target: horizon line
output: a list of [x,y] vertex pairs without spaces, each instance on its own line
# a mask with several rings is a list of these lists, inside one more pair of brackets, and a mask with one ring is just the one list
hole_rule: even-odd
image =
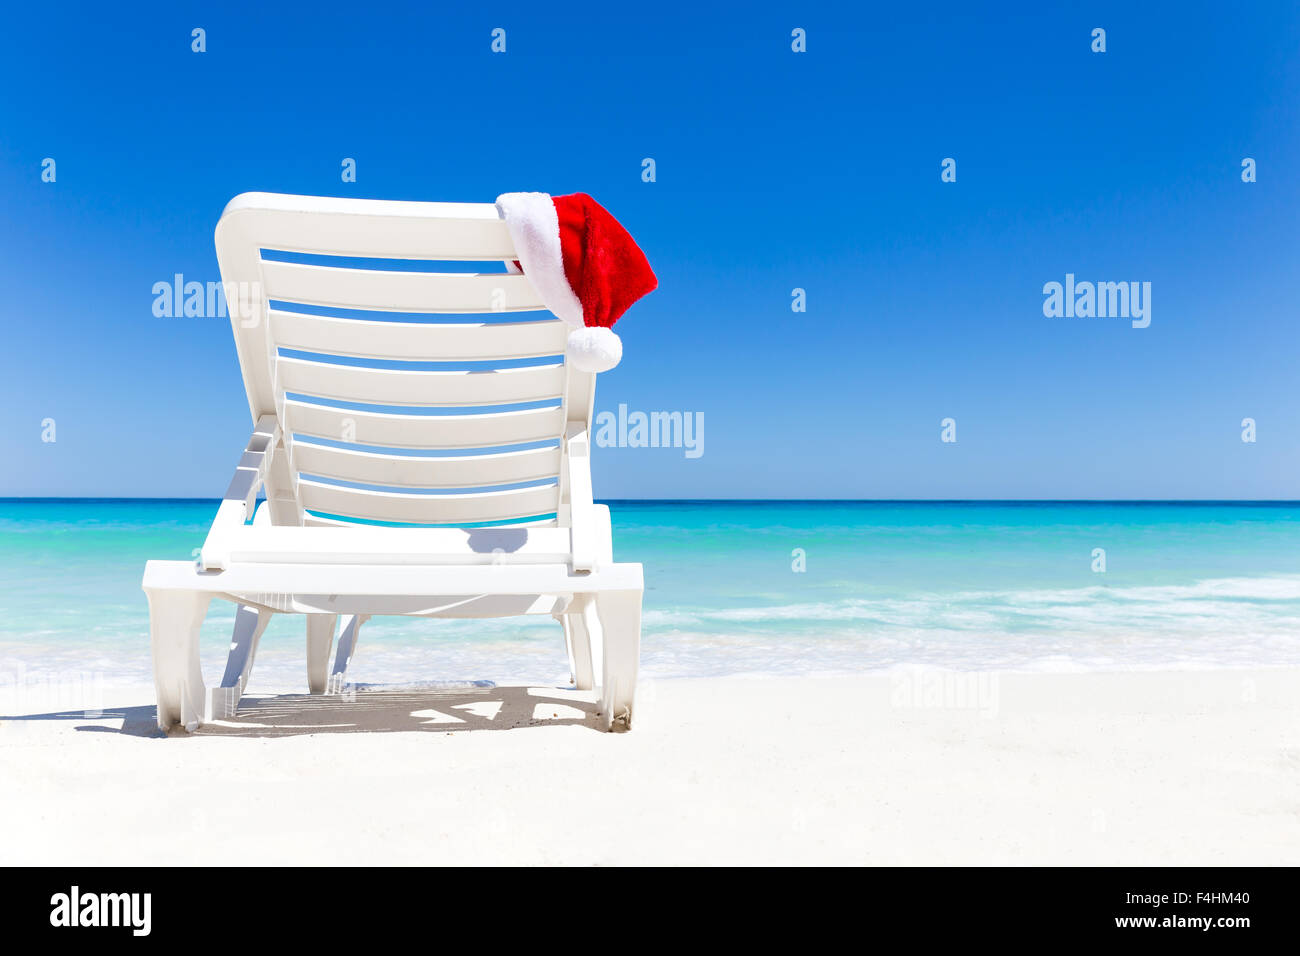
[[[1211,498],[596,498],[597,503],[648,504],[1179,504],[1300,505],[1300,499],[1245,498],[1233,499]],[[0,503],[137,503],[158,502],[219,504],[223,499],[218,497],[162,496],[0,496]]]

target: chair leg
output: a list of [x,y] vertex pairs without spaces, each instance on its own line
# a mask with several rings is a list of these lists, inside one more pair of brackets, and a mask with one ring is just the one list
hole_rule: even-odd
[[199,660],[199,633],[212,596],[203,592],[180,590],[147,590],[154,675],[157,699],[157,724],[165,731],[179,724],[191,732],[197,730],[205,717],[203,710],[208,702]]
[[587,595],[581,614],[581,623],[585,630],[586,640],[586,647],[589,654],[592,677],[590,688],[598,685],[597,677],[603,674],[603,650],[604,644],[603,629],[595,599]]
[[572,631],[568,619],[567,613],[555,613],[551,615],[555,621],[561,625],[565,641],[566,656],[569,668],[570,681],[576,685],[576,668],[574,656]]
[[345,617],[337,645],[334,662],[325,690],[325,694],[336,695],[342,693],[346,680],[347,669],[355,652],[361,625],[368,619],[366,615],[351,615]]
[[[572,677],[575,687],[580,690],[591,690],[595,685],[596,667],[593,662],[593,634],[589,622],[596,619],[591,597],[575,594],[573,610],[559,616],[565,633]],[[595,637],[598,641],[599,625],[597,621]]]
[[326,690],[330,652],[339,615],[314,613],[307,615],[307,664],[309,693],[316,695],[323,694]]
[[212,719],[232,717],[237,713],[239,703],[250,676],[260,638],[272,616],[271,611],[239,604],[231,641],[231,648],[223,677],[219,686],[209,690],[208,713]]
[[629,729],[632,723],[639,657],[642,592],[637,590],[598,592],[594,599],[602,633],[603,659],[600,716],[604,729],[611,730],[616,722]]

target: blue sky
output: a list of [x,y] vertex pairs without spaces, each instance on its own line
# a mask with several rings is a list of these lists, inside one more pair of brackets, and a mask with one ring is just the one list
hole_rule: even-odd
[[[689,460],[680,449],[597,449],[594,464],[598,497],[1105,498],[1300,498],[1300,391],[1297,387],[1297,189],[1300,15],[1293,4],[922,5],[747,4],[715,13],[694,5],[572,5],[565,13],[505,2],[483,12],[373,4],[337,8],[172,3],[109,8],[52,5],[12,7],[0,44],[0,268],[4,355],[0,369],[0,495],[218,496],[224,488],[250,425],[227,320],[155,318],[151,286],[174,275],[217,280],[211,233],[226,201],[246,190],[400,199],[489,201],[504,190],[589,191],[627,225],[656,269],[661,287],[619,322],[626,358],[598,384],[598,407],[703,412],[705,454]],[[1042,285],[1065,278],[1152,283],[1151,327],[1135,330],[1126,319],[1045,318]],[[340,182],[341,158],[357,158],[358,182]],[[207,53],[190,52],[191,28],[207,30]],[[507,53],[489,51],[494,27],[507,30]],[[939,181],[944,157],[957,159],[957,182]],[[1242,158],[1257,160],[1258,182],[1241,182]],[[940,442],[941,419],[956,420],[957,442]],[[793,28],[807,30],[807,53],[790,51]],[[790,311],[793,288],[807,290],[807,313]],[[1092,28],[1107,30],[1105,54],[1090,51]],[[641,182],[642,158],[656,159],[657,182]],[[1257,420],[1257,442],[1240,441],[1244,417]],[[57,182],[41,182],[43,158],[57,160]],[[42,419],[56,420],[57,442],[41,442]]]

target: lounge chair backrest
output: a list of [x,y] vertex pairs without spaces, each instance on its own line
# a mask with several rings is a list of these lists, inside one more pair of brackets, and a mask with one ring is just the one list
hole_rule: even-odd
[[[384,523],[447,525],[543,522],[565,524],[566,436],[583,432],[590,422],[595,377],[564,362],[565,326],[545,309],[527,277],[500,271],[515,255],[510,235],[493,204],[380,201],[246,193],[229,203],[215,231],[218,258],[252,419],[275,415],[281,444],[265,484],[272,524]],[[482,261],[489,264],[485,273],[406,271],[368,260]]]

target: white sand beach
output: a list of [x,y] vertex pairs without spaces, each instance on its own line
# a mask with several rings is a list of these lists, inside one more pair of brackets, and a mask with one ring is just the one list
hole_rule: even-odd
[[0,746],[0,798],[9,818],[0,863],[10,864],[1125,864],[1294,864],[1300,861],[1300,670],[976,675],[927,670],[866,677],[657,681],[643,684],[636,728],[629,734],[602,734],[592,730],[590,695],[531,687],[369,692],[349,698],[250,699],[238,720],[167,739],[155,734],[149,690],[107,700],[104,715],[23,716],[1,700]]

